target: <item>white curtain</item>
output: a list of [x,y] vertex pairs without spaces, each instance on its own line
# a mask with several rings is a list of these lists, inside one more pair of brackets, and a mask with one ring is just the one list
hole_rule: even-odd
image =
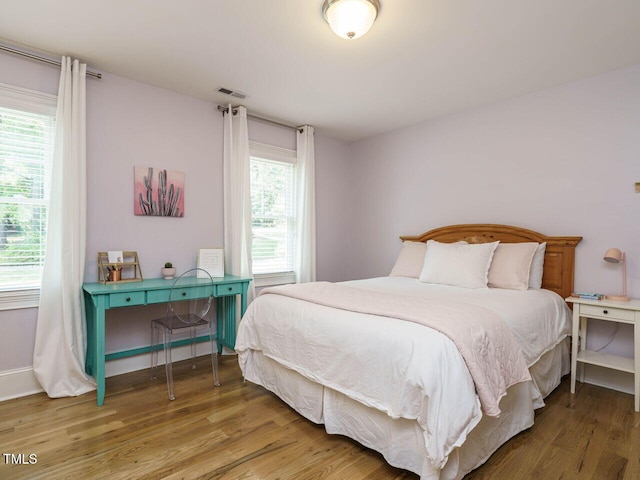
[[310,126],[305,126],[297,131],[297,183],[298,223],[296,257],[296,265],[297,283],[312,282],[316,280],[316,229],[315,206],[315,165],[314,142],[314,129]]
[[95,389],[95,383],[84,372],[86,348],[86,330],[82,289],[85,259],[86,241],[86,65],[63,56],[57,104],[56,129],[47,224],[46,250],[38,313],[33,363],[35,375],[43,388],[50,397],[76,396]]
[[[253,279],[252,271],[251,250],[252,241],[251,218],[250,177],[250,156],[246,108],[241,106],[235,107],[228,105],[228,111],[224,117],[224,163],[223,167],[224,181],[224,229],[225,251],[225,271],[230,274]],[[251,302],[255,295],[254,282],[250,282],[247,301]]]

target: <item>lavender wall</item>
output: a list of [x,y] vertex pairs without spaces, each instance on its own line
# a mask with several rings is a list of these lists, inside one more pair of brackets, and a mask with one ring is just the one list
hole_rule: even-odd
[[[219,246],[223,243],[222,217],[222,117],[213,103],[103,73],[103,80],[91,82],[87,95],[87,124],[88,164],[87,179],[88,201],[87,259],[84,279],[97,281],[97,252],[109,250],[134,250],[139,254],[143,275],[148,278],[160,276],[160,268],[169,260],[181,271],[195,266],[198,248]],[[133,212],[133,166],[156,167],[185,172],[185,216],[180,218],[135,216]]]

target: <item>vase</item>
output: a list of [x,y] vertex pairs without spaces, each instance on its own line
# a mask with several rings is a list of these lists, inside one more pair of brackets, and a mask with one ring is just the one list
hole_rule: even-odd
[[173,279],[176,273],[176,267],[172,267],[170,268],[161,268],[161,273],[163,277],[163,278],[168,280]]

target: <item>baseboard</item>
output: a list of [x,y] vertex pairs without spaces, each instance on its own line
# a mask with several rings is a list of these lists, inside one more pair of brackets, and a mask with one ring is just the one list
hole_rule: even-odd
[[3,401],[42,392],[43,390],[36,378],[32,367],[0,372],[0,401]]
[[[0,401],[8,400],[22,397],[42,392],[43,390],[36,378],[32,367],[0,372]],[[131,372],[150,368],[150,354],[145,354],[131,357],[113,360],[106,363],[105,368],[105,376],[109,377]],[[172,349],[172,358],[174,362],[178,361],[185,360],[191,357],[191,350],[190,346],[183,346]],[[211,350],[208,342],[197,343],[196,356],[209,355]],[[165,365],[164,352],[160,351],[158,357],[158,365]],[[235,354],[235,352],[226,351],[222,354],[228,353]]]
[[632,374],[627,372],[619,371],[593,365],[586,365],[585,377],[584,379],[586,383],[619,391],[625,393],[634,394],[634,378]]
[[[149,369],[151,359],[149,354],[144,354],[131,357],[117,359],[106,362],[105,369],[105,376],[109,377],[140,370]],[[172,358],[173,362],[185,360],[191,357],[191,347],[188,345],[179,347],[172,348]],[[207,342],[196,343],[196,355],[198,356],[211,354],[210,344]],[[164,352],[159,350],[158,357],[158,365],[164,365],[165,361]]]

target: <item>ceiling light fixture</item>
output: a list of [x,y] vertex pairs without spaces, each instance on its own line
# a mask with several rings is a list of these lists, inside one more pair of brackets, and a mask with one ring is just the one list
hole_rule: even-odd
[[380,7],[379,0],[325,0],[323,6],[323,14],[325,19],[336,34],[342,38],[351,39],[358,38],[367,33],[373,24],[377,16]]

